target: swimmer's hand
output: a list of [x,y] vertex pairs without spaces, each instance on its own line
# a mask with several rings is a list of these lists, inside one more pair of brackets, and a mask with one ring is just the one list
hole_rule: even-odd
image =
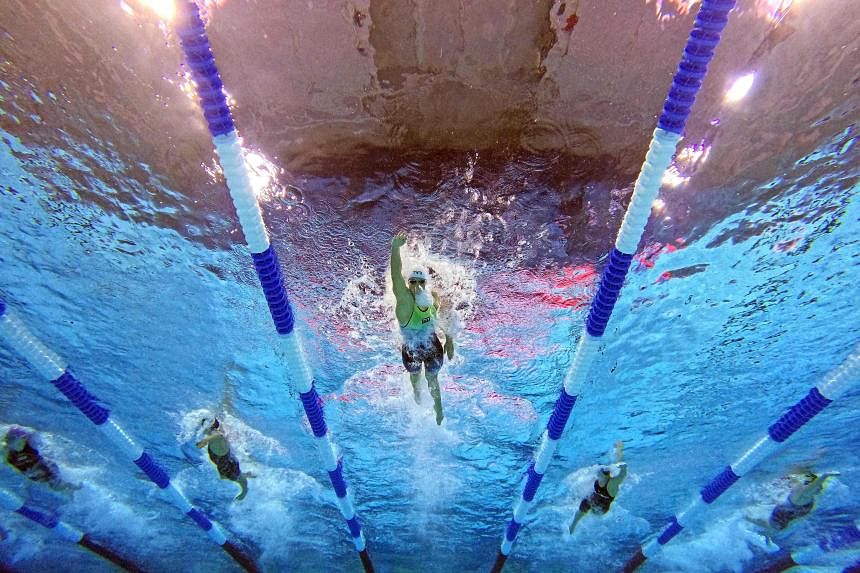
[[398,232],[392,240],[392,248],[396,248],[398,249],[406,243],[406,234],[403,232]]
[[444,347],[447,357],[449,361],[453,359],[454,355],[454,345],[453,338],[447,335]]

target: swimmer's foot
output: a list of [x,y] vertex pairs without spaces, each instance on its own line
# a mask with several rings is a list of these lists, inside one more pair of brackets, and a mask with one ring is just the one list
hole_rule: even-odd
[[768,520],[763,519],[746,517],[746,520],[754,525],[766,530],[770,530],[770,524]]
[[71,495],[72,492],[82,489],[82,484],[74,484],[72,483],[59,481],[51,484],[51,488],[55,491]]
[[247,480],[248,474],[243,473],[234,481],[239,485],[241,490],[239,494],[234,498],[234,501],[239,501],[245,498],[248,492],[248,487]]

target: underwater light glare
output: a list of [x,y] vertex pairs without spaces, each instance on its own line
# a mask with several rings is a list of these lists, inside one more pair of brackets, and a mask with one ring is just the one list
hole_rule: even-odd
[[754,81],[755,75],[753,72],[737,78],[725,95],[725,101],[729,103],[735,103],[746,97],[752,86]]
[[664,173],[660,184],[671,187],[677,187],[689,181],[690,177],[682,175],[676,165],[671,165]]
[[159,18],[165,21],[170,21],[173,17],[175,13],[175,6],[173,0],[142,0],[142,3],[157,14]]
[[769,20],[774,23],[779,23],[785,16],[794,2],[794,0],[767,0],[765,3],[765,11]]
[[261,200],[267,200],[284,194],[283,188],[278,185],[278,175],[282,172],[275,164],[261,153],[254,151],[243,149],[245,162],[247,166],[251,182],[251,186],[257,198]]

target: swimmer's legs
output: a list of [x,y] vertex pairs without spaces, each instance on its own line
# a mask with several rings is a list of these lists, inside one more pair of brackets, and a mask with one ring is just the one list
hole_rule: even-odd
[[248,491],[247,477],[255,477],[253,476],[248,476],[245,474],[240,474],[235,481],[240,487],[240,493],[234,499],[234,501],[238,501],[243,499],[247,495]]
[[587,513],[580,510],[578,510],[575,515],[573,520],[569,527],[569,533],[572,534],[578,523]]
[[420,387],[421,377],[421,370],[419,369],[418,371],[409,373],[410,381],[412,385],[414,398],[416,404],[420,404],[421,391]]
[[444,417],[442,406],[440,389],[438,381],[437,372],[431,372],[428,370],[425,374],[427,380],[430,393],[433,398],[437,425],[440,425]]
[[53,479],[49,483],[50,487],[55,491],[67,493],[73,491],[79,490],[82,488],[82,484],[75,484],[68,482],[63,481],[62,479],[57,478]]
[[763,519],[746,517],[747,521],[761,528],[767,532],[772,532],[774,528],[768,519]]

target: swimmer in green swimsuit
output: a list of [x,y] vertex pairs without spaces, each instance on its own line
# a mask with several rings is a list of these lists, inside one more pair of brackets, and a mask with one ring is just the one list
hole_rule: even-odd
[[[403,275],[400,249],[406,242],[406,233],[398,233],[392,240],[390,267],[393,289],[396,301],[395,313],[403,339],[401,353],[404,366],[409,373],[416,403],[420,401],[420,381],[422,366],[424,371],[430,393],[433,398],[437,424],[441,424],[444,417],[438,380],[438,373],[443,363],[443,346],[436,333],[436,319],[440,306],[439,297],[429,289],[427,273],[422,269],[414,269],[406,280]],[[442,331],[445,336],[444,351],[450,361],[454,355],[454,340],[450,333]]]
[[[247,479],[256,477],[253,473],[242,472],[238,461],[232,453],[228,442],[218,419],[216,418],[207,429],[205,438],[196,443],[197,448],[207,447],[209,457],[218,470],[221,479],[226,479],[236,482],[240,487],[240,492],[234,500],[242,500],[247,495],[248,489]],[[209,420],[204,418],[201,425],[205,425]]]

